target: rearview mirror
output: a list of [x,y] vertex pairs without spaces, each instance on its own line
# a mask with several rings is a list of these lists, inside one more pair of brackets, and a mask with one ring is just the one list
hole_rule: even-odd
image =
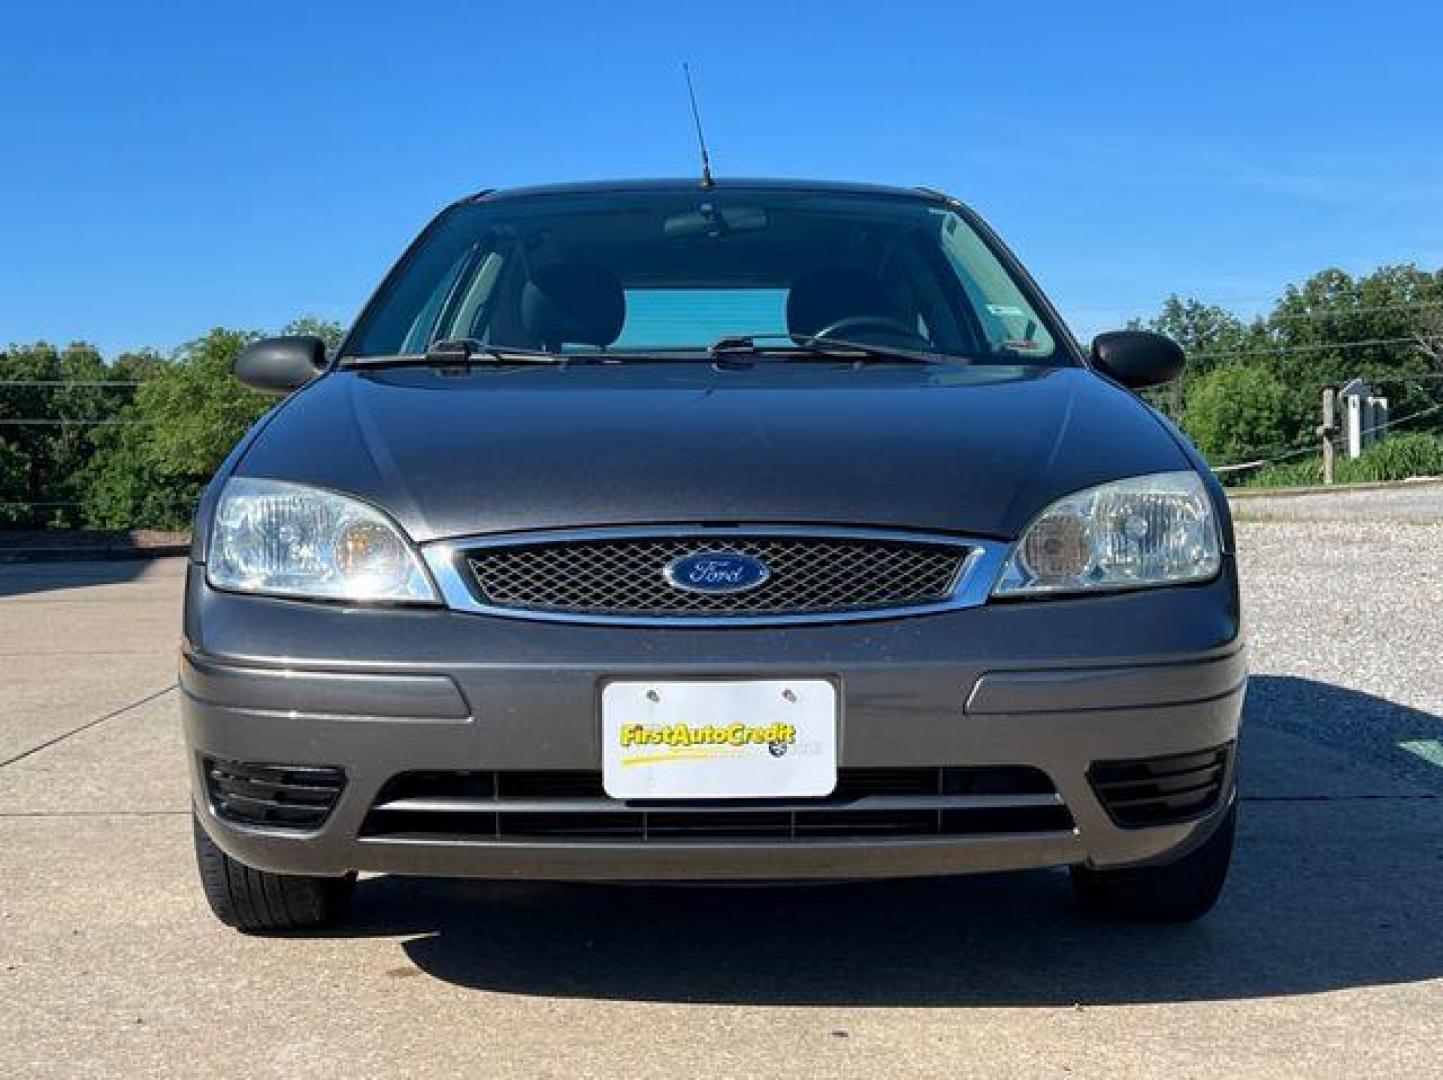
[[1142,389],[1171,382],[1180,376],[1185,366],[1185,356],[1179,344],[1164,335],[1147,331],[1125,330],[1100,334],[1093,341],[1091,355],[1093,367],[1130,389]]
[[246,347],[235,360],[234,372],[239,381],[255,389],[270,393],[288,393],[306,384],[323,370],[326,363],[324,341],[314,336],[283,336],[256,341]]
[[714,239],[722,236],[763,230],[769,227],[769,216],[764,206],[728,204],[719,205],[703,201],[695,210],[669,215],[663,222],[664,235],[671,239],[704,237]]

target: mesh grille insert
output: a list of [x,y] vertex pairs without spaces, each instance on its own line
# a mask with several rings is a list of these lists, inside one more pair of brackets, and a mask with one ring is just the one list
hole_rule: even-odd
[[[968,549],[962,545],[934,542],[830,536],[747,536],[731,535],[560,540],[472,549],[465,556],[482,602],[498,608],[604,616],[659,617],[823,614],[925,606],[948,600]],[[764,562],[771,574],[762,584],[743,592],[709,594],[684,591],[667,582],[664,571],[676,558],[707,553],[743,554]]]

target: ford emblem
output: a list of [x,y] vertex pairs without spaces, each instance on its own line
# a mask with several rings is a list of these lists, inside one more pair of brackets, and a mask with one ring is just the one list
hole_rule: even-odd
[[770,568],[759,559],[741,553],[721,551],[708,551],[685,555],[670,562],[663,572],[669,584],[678,589],[690,592],[713,594],[737,593],[755,588],[766,582],[770,576]]

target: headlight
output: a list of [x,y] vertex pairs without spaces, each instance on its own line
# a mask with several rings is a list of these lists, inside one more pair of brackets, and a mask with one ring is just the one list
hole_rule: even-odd
[[398,602],[436,602],[436,594],[411,543],[381,511],[355,499],[299,485],[263,479],[233,478],[226,483],[216,511],[207,561],[208,581],[218,588],[258,594],[325,599]]
[[996,596],[1037,595],[1172,584],[1208,579],[1217,573],[1221,560],[1219,534],[1211,502],[1200,476],[1192,472],[1173,472],[1127,479],[1078,492],[1052,503],[1031,523],[1013,549],[993,591]]

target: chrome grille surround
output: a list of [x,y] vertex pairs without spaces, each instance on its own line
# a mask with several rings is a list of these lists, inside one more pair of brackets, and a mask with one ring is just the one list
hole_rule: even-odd
[[[548,621],[665,626],[740,626],[878,619],[975,606],[984,603],[1009,549],[1006,544],[948,535],[850,528],[736,525],[727,527],[681,526],[565,530],[456,539],[426,545],[422,552],[448,606],[455,610]],[[678,557],[707,552],[746,554],[766,561],[772,577],[755,588],[733,593],[694,593],[675,588],[665,580],[665,568]]]

